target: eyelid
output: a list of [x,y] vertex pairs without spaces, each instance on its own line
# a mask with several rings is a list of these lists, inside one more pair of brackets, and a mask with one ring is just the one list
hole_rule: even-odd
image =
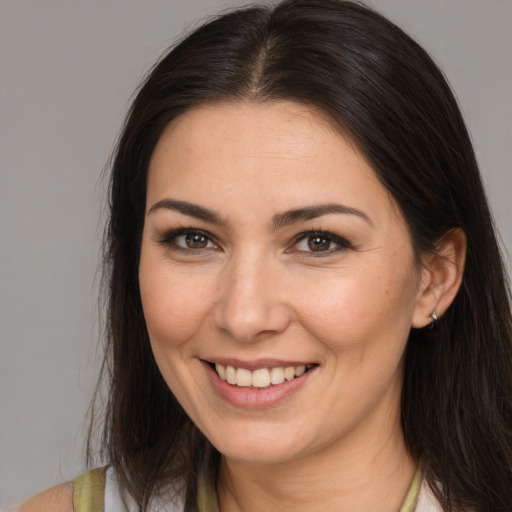
[[[316,257],[327,256],[344,249],[350,249],[354,250],[354,246],[344,237],[322,229],[314,229],[302,232],[294,237],[289,245],[289,249],[286,250],[287,253],[300,253],[308,257]],[[164,231],[164,233],[155,239],[157,243],[171,250],[187,253],[197,254],[204,251],[219,250],[221,249],[219,242],[210,232],[198,228],[181,226],[177,228]],[[301,241],[314,236],[325,238],[337,246],[333,248],[325,251],[314,251],[298,250],[295,246]],[[173,242],[180,236],[193,235],[197,235],[203,236],[216,247],[190,248],[183,247]]]
[[326,238],[338,246],[330,250],[314,252],[316,251],[291,250],[288,252],[299,252],[305,255],[316,257],[327,256],[344,249],[354,249],[353,245],[345,238],[325,230],[320,229],[318,230],[310,230],[301,233],[294,238],[291,244],[292,248],[298,244],[301,241],[314,236]]
[[159,236],[156,240],[157,243],[172,250],[189,253],[199,253],[199,252],[212,250],[212,247],[199,248],[195,249],[182,247],[172,242],[181,236],[192,235],[200,235],[206,238],[219,249],[219,244],[212,234],[204,230],[191,227],[182,227],[165,231],[163,235]]

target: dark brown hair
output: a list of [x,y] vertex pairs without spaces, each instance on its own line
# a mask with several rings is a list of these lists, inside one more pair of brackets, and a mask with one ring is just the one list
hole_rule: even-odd
[[467,234],[468,252],[462,286],[453,303],[434,330],[412,330],[406,351],[404,387],[402,397],[402,425],[409,452],[425,465],[427,478],[446,511],[471,509],[476,512],[512,510],[512,324],[506,279],[493,225],[470,139],[452,92],[439,69],[421,47],[388,20],[364,6],[348,1],[326,0],[286,0],[273,7],[250,7],[221,15],[198,28],[164,56],[148,75],[131,106],[113,160],[110,193],[111,216],[106,235],[105,270],[108,282],[108,316],[105,372],[110,384],[103,440],[106,455],[144,511],[154,493],[170,482],[181,483],[188,510],[195,508],[195,480],[200,462],[209,445],[184,412],[161,377],[152,354],[141,306],[138,281],[139,255],[144,218],[148,162],[164,127],[179,115],[196,105],[216,100],[269,102],[286,99],[318,108],[352,139],[399,205],[407,221],[417,254],[435,249],[436,242],[446,231],[459,226]]

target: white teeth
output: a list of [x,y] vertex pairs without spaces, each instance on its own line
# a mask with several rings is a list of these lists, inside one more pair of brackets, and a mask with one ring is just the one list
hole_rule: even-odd
[[270,380],[271,384],[275,385],[283,383],[285,379],[284,374],[284,369],[279,367],[276,367],[271,369],[270,374]]
[[295,376],[295,368],[293,367],[286,367],[284,371],[284,376],[286,380],[292,380]]
[[298,377],[305,373],[306,368],[305,365],[303,365],[295,367],[295,373],[294,371],[295,377]]
[[216,363],[215,368],[221,379],[225,381],[226,379],[226,370],[224,366],[220,364]]
[[264,388],[269,386],[282,384],[285,380],[289,381],[304,374],[307,368],[305,365],[283,367],[263,368],[253,371],[243,368],[236,368],[229,365],[225,366],[219,363],[215,363],[215,369],[221,379],[228,382],[229,384],[241,387],[247,387]]
[[226,379],[229,384],[233,384],[233,385],[237,383],[236,374],[236,369],[233,367],[228,365],[226,368]]
[[253,384],[254,378],[251,371],[243,368],[238,368],[236,372],[236,383],[238,386],[245,387],[249,387]]
[[253,372],[252,373],[252,385],[259,388],[268,387],[270,384],[270,375],[268,369],[264,368],[265,369],[259,369]]

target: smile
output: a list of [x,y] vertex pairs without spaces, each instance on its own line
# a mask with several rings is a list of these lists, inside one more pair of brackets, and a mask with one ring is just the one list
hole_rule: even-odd
[[258,409],[276,406],[287,401],[302,389],[317,371],[319,364],[315,363],[308,363],[265,360],[247,362],[232,360],[214,361],[202,360],[210,385],[222,399],[233,406],[252,409]]
[[286,381],[290,381],[301,376],[314,365],[283,366],[283,367],[262,368],[252,371],[245,368],[237,368],[233,366],[216,363],[214,367],[221,380],[225,381],[231,385],[241,387],[266,388],[270,386],[281,384]]

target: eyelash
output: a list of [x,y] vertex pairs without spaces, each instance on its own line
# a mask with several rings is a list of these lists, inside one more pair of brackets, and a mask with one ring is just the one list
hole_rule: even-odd
[[188,228],[182,227],[168,232],[158,240],[158,243],[173,250],[188,253],[193,253],[197,254],[198,252],[211,249],[211,247],[197,248],[184,247],[177,244],[176,241],[179,237],[196,236],[207,238],[207,244],[210,243],[217,245],[216,241],[208,232],[194,228]]
[[[352,244],[344,238],[327,231],[319,230],[312,230],[306,232],[300,233],[293,241],[290,248],[285,251],[288,253],[301,253],[310,257],[320,257],[330,255],[341,250],[349,249],[353,249]],[[190,227],[188,228],[182,227],[168,232],[158,240],[158,243],[173,250],[191,254],[197,254],[211,249],[214,247],[208,247],[208,244],[214,244],[216,249],[218,245],[214,237],[208,232],[195,228]],[[314,238],[326,240],[329,245],[329,247],[326,251],[302,250],[296,248],[300,242],[307,241]],[[186,237],[189,236],[196,236],[205,238],[207,246],[194,248],[177,245],[176,240],[180,237]],[[335,244],[334,248],[330,247],[331,244]]]
[[301,252],[308,256],[317,257],[327,256],[339,251],[347,249],[353,249],[352,244],[344,238],[327,231],[319,230],[310,230],[312,231],[303,232],[294,239],[292,247],[296,247],[301,242],[310,240],[315,238],[327,240],[329,244],[334,244],[337,246],[323,251],[303,251],[295,249],[288,250],[287,252]]

